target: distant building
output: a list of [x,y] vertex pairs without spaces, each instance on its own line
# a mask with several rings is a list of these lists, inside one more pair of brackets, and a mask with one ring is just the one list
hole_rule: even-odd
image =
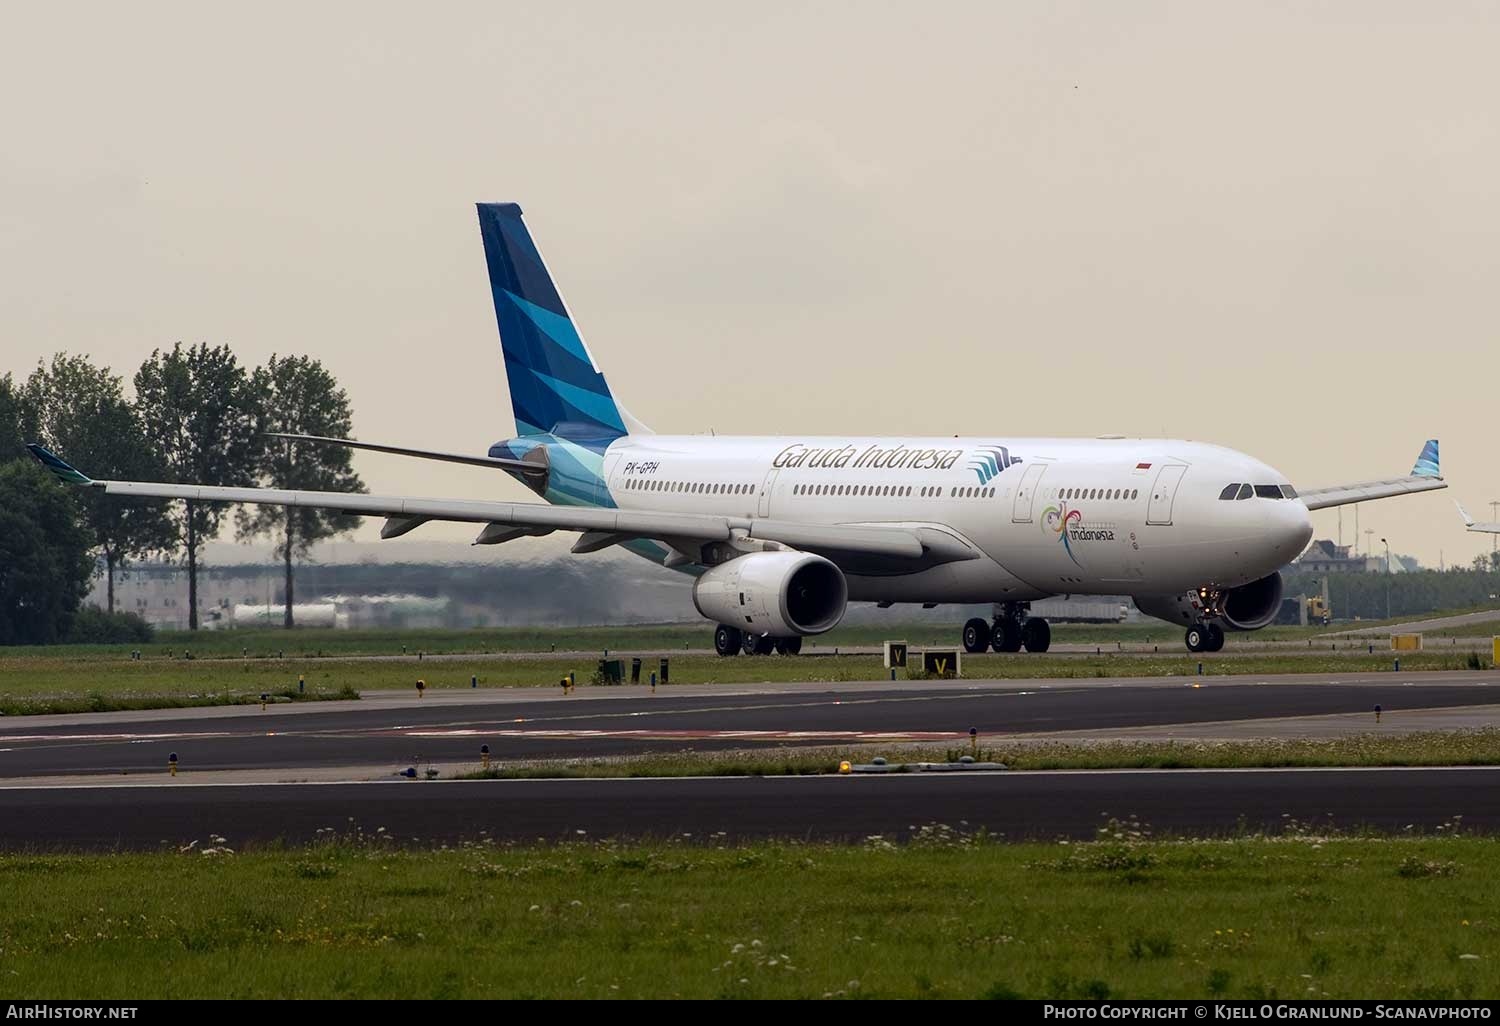
[[[1341,546],[1329,539],[1314,540],[1293,565],[1293,569],[1309,573],[1383,573],[1387,571],[1385,555],[1360,555],[1351,551],[1352,546]],[[1406,572],[1421,568],[1414,558],[1392,554],[1389,571],[1393,573]]]

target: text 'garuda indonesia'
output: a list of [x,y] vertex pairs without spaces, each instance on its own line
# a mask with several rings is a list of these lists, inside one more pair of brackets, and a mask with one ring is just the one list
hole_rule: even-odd
[[899,444],[888,449],[873,444],[861,451],[849,444],[838,448],[810,447],[800,444],[793,444],[780,451],[772,462],[775,468],[797,467],[841,469],[851,465],[855,468],[922,469],[950,469],[963,454],[963,449],[915,449]]

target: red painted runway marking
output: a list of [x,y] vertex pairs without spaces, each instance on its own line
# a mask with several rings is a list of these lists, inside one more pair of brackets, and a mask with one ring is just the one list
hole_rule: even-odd
[[398,732],[402,736],[417,738],[488,737],[526,739],[584,739],[725,740],[778,741],[782,740],[877,741],[933,741],[963,739],[969,736],[963,732],[931,731],[906,732],[754,730],[592,729],[478,730],[473,727],[436,730],[410,730]]

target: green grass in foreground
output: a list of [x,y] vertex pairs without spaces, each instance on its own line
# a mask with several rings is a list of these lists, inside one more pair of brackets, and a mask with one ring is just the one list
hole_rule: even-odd
[[[977,747],[978,760],[1002,763],[1012,770],[1109,769],[1275,768],[1333,766],[1500,766],[1500,729],[1488,728],[1447,732],[1424,732],[1393,736],[1360,735],[1336,739],[1269,739],[1245,741],[1022,741]],[[879,754],[890,763],[952,762],[971,752],[970,746],[864,746],[856,747],[793,748],[661,754],[509,762],[456,775],[466,779],[811,775],[837,773],[840,762],[867,763]]]
[[439,851],[389,850],[376,843],[237,853],[216,840],[181,854],[0,856],[0,934],[6,994],[72,998],[754,997],[1349,998],[1493,998],[1500,995],[1499,841],[1459,836],[1385,839],[1300,836],[1188,842],[1151,841],[1135,824],[1110,824],[1090,843],[1001,845],[932,825],[899,848],[878,837],[859,847],[786,844],[574,844],[538,850],[474,845]]
[[[304,674],[308,690],[329,696],[346,689],[411,689],[419,677],[432,689],[468,689],[474,676],[482,687],[500,686],[558,688],[559,677],[571,670],[585,686],[595,670],[595,659],[568,661],[544,658],[420,660],[414,657],[382,660],[337,659],[151,660],[67,660],[15,656],[0,659],[0,712],[47,711],[66,711],[72,704],[83,710],[101,702],[112,708],[213,704],[255,700],[261,691],[294,692],[298,674]],[[1312,652],[1156,656],[998,655],[964,656],[965,676],[975,679],[1067,679],[1113,677],[1195,676],[1200,660],[1206,677],[1318,672],[1347,674],[1392,670],[1391,655]],[[869,681],[889,680],[879,656],[757,657],[672,656],[669,670],[673,684]],[[1490,668],[1490,659],[1476,654],[1433,651],[1401,656],[1402,673]],[[643,681],[656,664],[650,660],[643,669]]]

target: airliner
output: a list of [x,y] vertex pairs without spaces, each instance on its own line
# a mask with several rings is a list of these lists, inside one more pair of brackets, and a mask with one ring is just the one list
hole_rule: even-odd
[[507,473],[544,502],[482,501],[91,479],[37,444],[30,451],[62,481],[125,497],[316,507],[383,517],[382,538],[397,538],[433,520],[479,524],[476,544],[489,545],[562,531],[578,535],[571,551],[584,554],[616,546],[691,577],[695,608],[716,626],[713,646],[720,655],[798,653],[804,638],[834,629],[851,603],[991,604],[993,617],[968,619],[960,634],[965,651],[1046,652],[1052,640],[1047,620],[1030,614],[1031,602],[1057,595],[1129,595],[1142,612],[1182,627],[1189,651],[1218,651],[1228,630],[1251,631],[1273,622],[1283,597],[1280,569],[1302,552],[1311,538],[1310,510],[1447,487],[1440,474],[1437,440],[1428,440],[1407,477],[1298,491],[1273,467],[1239,451],[1194,441],[1130,438],[709,436],[654,434],[619,403],[574,322],[515,203],[477,206],[516,432],[479,455],[302,435],[281,435],[300,444],[332,445],[484,467]]
[[1454,501],[1468,532],[1483,533],[1500,534],[1500,522],[1476,522],[1467,512],[1462,505]]

